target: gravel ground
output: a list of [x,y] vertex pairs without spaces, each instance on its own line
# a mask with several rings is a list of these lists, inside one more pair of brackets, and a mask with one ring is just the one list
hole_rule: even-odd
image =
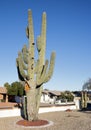
[[16,122],[21,119],[23,118],[19,117],[14,117],[4,118],[0,118],[0,130],[91,130],[91,113],[90,111],[86,112],[70,111],[72,112],[54,112],[39,114],[39,118],[42,119],[46,119],[50,121],[52,121],[53,124],[47,127],[41,128],[27,128],[19,126],[16,125]]

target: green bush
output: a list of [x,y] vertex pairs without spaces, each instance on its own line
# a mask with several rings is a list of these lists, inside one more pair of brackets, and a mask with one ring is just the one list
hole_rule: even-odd
[[9,83],[5,83],[4,85],[7,89],[7,94],[10,95],[19,96],[23,96],[25,94],[24,87],[21,83],[16,81],[17,82],[14,82],[10,85]]
[[70,91],[64,91],[66,92],[62,92],[60,96],[60,99],[67,99],[67,101],[73,101],[74,97]]

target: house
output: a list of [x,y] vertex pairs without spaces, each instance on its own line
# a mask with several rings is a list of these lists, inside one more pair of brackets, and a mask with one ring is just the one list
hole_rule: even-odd
[[50,103],[54,104],[58,97],[59,97],[61,93],[62,92],[58,91],[53,90],[55,91],[47,90],[46,89],[42,91],[41,100],[40,102],[43,103]]
[[49,95],[48,90],[43,90],[42,93],[41,97],[41,101],[39,102],[45,103],[49,103],[49,99],[50,99]]
[[7,89],[4,87],[0,87],[0,101],[8,102],[8,100]]
[[58,97],[62,94],[61,93],[60,91],[53,90],[55,91],[49,91],[49,94],[51,98],[55,98],[53,97],[58,98],[60,98]]

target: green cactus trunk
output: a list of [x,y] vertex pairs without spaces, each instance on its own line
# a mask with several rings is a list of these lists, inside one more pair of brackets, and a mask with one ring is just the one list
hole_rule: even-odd
[[87,101],[88,97],[87,96],[87,92],[86,91],[82,91],[82,95],[81,100],[82,104],[81,102],[82,106],[82,109],[86,109],[87,107]]
[[[28,12],[28,26],[26,30],[26,33],[29,40],[29,44],[28,48],[25,44],[21,52],[19,52],[18,57],[16,60],[17,65],[17,69],[19,78],[23,84],[24,84],[26,93],[27,101],[26,106],[24,103],[24,109],[25,117],[28,121],[29,120],[33,121],[38,119],[38,113],[40,104],[40,100],[43,87],[43,83],[45,83],[49,81],[53,73],[54,66],[55,60],[55,52],[52,52],[50,60],[50,64],[48,64],[48,60],[45,60],[46,41],[46,14],[44,11],[42,18],[42,24],[41,35],[39,36],[38,37],[36,41],[37,43],[38,59],[35,58],[35,51],[34,34],[33,28],[32,13],[30,9]],[[28,108],[25,108],[26,107]]]
[[87,98],[88,100],[87,96],[87,92],[85,92],[84,99],[84,108],[87,108]]
[[27,116],[28,120],[37,120],[38,117],[35,116],[37,116],[36,113],[36,105],[35,101],[36,103],[35,93],[35,89],[31,89],[33,90],[29,90],[26,94],[27,98],[27,112],[28,118]]

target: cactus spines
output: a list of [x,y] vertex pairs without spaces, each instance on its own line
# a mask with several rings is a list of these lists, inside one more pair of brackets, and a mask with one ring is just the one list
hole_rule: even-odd
[[50,60],[50,64],[48,60],[45,60],[46,41],[46,13],[44,12],[42,16],[42,22],[41,33],[37,38],[36,42],[38,54],[38,59],[36,59],[35,52],[34,34],[33,25],[32,15],[32,11],[30,10],[28,10],[28,25],[26,29],[26,34],[29,41],[29,43],[28,47],[25,45],[23,46],[22,51],[18,53],[18,58],[16,59],[18,74],[19,79],[29,86],[28,90],[26,91],[27,101],[27,109],[23,109],[27,111],[27,119],[30,120],[34,120],[38,119],[38,113],[40,101],[41,94],[43,87],[43,83],[45,83],[49,81],[53,73],[54,66],[55,60],[55,52],[52,52]]

